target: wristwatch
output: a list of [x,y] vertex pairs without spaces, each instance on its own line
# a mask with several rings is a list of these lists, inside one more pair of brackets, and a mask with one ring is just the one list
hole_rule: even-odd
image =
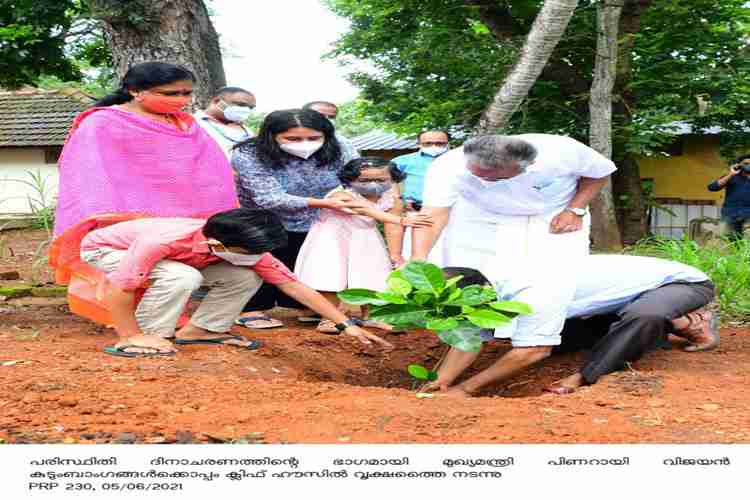
[[336,329],[340,332],[344,332],[348,327],[353,326],[359,326],[361,323],[359,319],[353,318],[334,325]]
[[588,213],[588,209],[586,208],[578,208],[568,207],[564,210],[570,212],[580,217],[584,216]]

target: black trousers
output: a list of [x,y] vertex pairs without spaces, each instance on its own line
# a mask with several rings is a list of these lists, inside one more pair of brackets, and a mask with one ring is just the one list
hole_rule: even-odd
[[[243,311],[247,312],[252,311],[261,311],[271,309],[278,306],[296,309],[308,309],[304,305],[289,297],[279,290],[276,286],[264,283],[257,292],[244,307]],[[288,238],[288,245],[284,248],[273,251],[273,255],[293,271],[295,266],[297,257],[308,232],[287,232]]]
[[710,281],[696,283],[673,283],[645,292],[636,298],[617,313],[570,319],[566,320],[562,333],[561,345],[556,347],[552,352],[569,352],[584,349],[591,349],[590,354],[581,372],[587,383],[594,384],[600,376],[625,368],[625,363],[637,360],[645,353],[658,347],[666,341],[666,337],[671,330],[671,320],[703,306],[710,302],[714,296],[714,287]]

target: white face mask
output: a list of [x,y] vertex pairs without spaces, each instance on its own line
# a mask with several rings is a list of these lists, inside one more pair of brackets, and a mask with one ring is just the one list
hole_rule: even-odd
[[279,146],[281,149],[289,154],[305,159],[307,159],[317,152],[324,144],[324,140],[317,141],[306,141],[287,143],[280,143]]
[[443,154],[448,151],[448,146],[432,146],[428,147],[424,147],[420,148],[420,151],[425,154],[432,157],[437,157]]
[[241,254],[232,252],[213,252],[214,255],[236,266],[244,266],[251,267],[255,265],[262,257],[262,255],[245,254]]
[[229,121],[234,122],[240,123],[245,121],[251,116],[252,110],[245,106],[231,105],[227,105],[223,112],[224,117]]

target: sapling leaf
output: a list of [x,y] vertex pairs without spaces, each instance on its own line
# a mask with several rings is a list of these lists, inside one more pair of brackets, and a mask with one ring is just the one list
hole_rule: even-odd
[[372,308],[370,315],[371,319],[385,322],[394,326],[406,326],[423,327],[427,315],[433,312],[434,308],[428,306],[413,304],[390,304],[388,305]]
[[460,289],[455,288],[450,294],[446,300],[446,303],[450,303],[456,300],[461,297],[462,293],[461,289]]
[[355,305],[385,305],[389,303],[377,297],[377,292],[371,290],[358,288],[352,288],[337,293],[337,297],[345,303]]
[[483,301],[483,290],[481,286],[477,285],[471,285],[461,289],[461,296],[447,303],[452,305],[463,306],[466,306],[480,305]]
[[387,284],[390,290],[395,294],[403,296],[407,296],[411,292],[413,288],[409,282],[406,279],[395,276],[392,276],[387,279]]
[[491,307],[496,310],[506,312],[510,312],[520,314],[531,314],[533,311],[531,307],[527,304],[521,302],[513,301],[498,301],[487,304]]
[[480,352],[482,343],[481,336],[479,332],[479,328],[471,326],[464,326],[453,330],[437,333],[438,337],[445,343],[463,352]]
[[446,280],[446,288],[454,285],[458,283],[464,276],[462,275],[458,275]]
[[376,294],[377,298],[382,299],[382,300],[392,304],[407,304],[407,300],[403,296],[395,294],[390,293],[378,292]]
[[457,327],[459,323],[456,319],[450,318],[445,319],[435,319],[427,321],[426,325],[427,329],[435,331],[444,331],[453,329]]
[[413,295],[413,301],[419,305],[423,305],[428,303],[432,300],[434,299],[434,295],[430,293],[417,293]]
[[464,314],[469,314],[475,311],[476,310],[474,307],[470,306],[462,306],[461,308],[461,312]]
[[473,324],[482,328],[496,328],[508,323],[511,321],[508,317],[501,313],[496,311],[485,309],[481,309],[466,315],[467,320]]
[[419,290],[429,291],[437,295],[445,288],[446,283],[441,269],[437,266],[428,262],[416,261],[407,264],[401,271],[410,284]]
[[438,376],[437,372],[435,371],[430,370],[428,373],[427,381],[433,381],[437,380]]
[[424,367],[420,365],[415,364],[411,364],[407,366],[407,370],[411,376],[417,379],[426,381],[429,380],[429,373],[431,372]]

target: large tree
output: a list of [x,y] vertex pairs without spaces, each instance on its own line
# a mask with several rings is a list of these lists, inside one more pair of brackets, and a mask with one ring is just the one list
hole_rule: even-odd
[[226,84],[218,37],[203,0],[0,0],[0,86],[17,87],[25,84],[36,85],[44,75],[66,81],[79,81],[87,77],[89,68],[114,68],[115,76],[122,76],[130,65],[149,60],[158,60],[182,64],[193,70],[197,77],[196,103],[203,106],[217,88]]
[[[351,21],[351,30],[340,39],[332,56],[345,62],[368,61],[367,69],[352,72],[352,79],[370,104],[367,111],[376,121],[390,123],[397,130],[410,133],[427,125],[471,130],[514,63],[543,1],[533,0],[327,0],[333,10]],[[627,38],[621,47],[613,107],[613,158],[621,169],[614,187],[621,222],[630,242],[643,234],[645,210],[635,156],[656,153],[675,136],[663,125],[676,120],[688,120],[703,126],[717,124],[734,133],[726,137],[748,142],[740,124],[747,114],[750,89],[747,84],[750,61],[746,52],[746,34],[750,13],[745,0],[627,0],[620,22],[620,32]],[[568,134],[585,142],[589,134],[589,97],[595,63],[597,1],[582,0],[561,40],[536,83],[505,129],[510,133],[541,132]],[[702,95],[712,103],[706,113],[700,116],[695,96]]]
[[89,0],[93,17],[101,21],[117,73],[122,74],[134,63],[156,60],[183,64],[194,72],[196,76],[195,102],[200,106],[205,106],[218,88],[226,85],[225,77],[218,36],[214,28],[203,0]]
[[546,0],[534,22],[512,70],[506,76],[502,85],[482,115],[476,130],[478,134],[495,133],[505,128],[511,117],[518,109],[546,65],[556,46],[562,37],[579,0]]

